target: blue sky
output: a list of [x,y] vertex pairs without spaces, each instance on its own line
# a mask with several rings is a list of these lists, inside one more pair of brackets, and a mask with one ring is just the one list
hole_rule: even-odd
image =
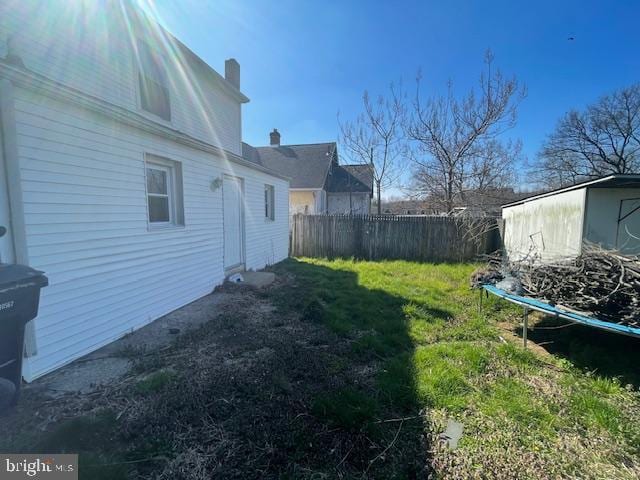
[[252,99],[243,109],[243,140],[255,145],[268,144],[268,132],[276,126],[281,132],[283,143],[309,143],[337,139],[336,113],[348,119],[359,111],[362,93],[366,88],[373,94],[385,91],[388,85],[401,79],[407,90],[413,93],[417,69],[423,72],[423,91],[427,94],[443,94],[450,78],[458,92],[465,92],[474,85],[483,66],[483,52],[490,47],[495,55],[495,63],[505,74],[514,74],[527,86],[528,96],[521,105],[517,127],[508,135],[522,139],[526,155],[532,158],[561,115],[570,108],[579,108],[612,90],[640,80],[640,1],[478,1],[327,1],[154,0],[164,24],[185,43],[217,70],[223,72],[225,58],[235,57],[242,67],[242,91]]

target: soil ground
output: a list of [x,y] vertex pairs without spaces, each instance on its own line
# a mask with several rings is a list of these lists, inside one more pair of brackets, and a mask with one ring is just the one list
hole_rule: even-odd
[[[239,478],[423,478],[428,469],[421,418],[405,421],[403,438],[396,438],[397,424],[380,422],[360,429],[359,419],[368,418],[369,412],[346,412],[352,428],[318,417],[318,400],[325,392],[373,389],[375,365],[344,366],[342,359],[352,343],[301,313],[275,308],[271,298],[273,291],[289,287],[296,280],[285,272],[268,288],[260,289],[228,283],[212,294],[160,320],[146,332],[136,333],[25,388],[18,408],[0,420],[3,437],[0,441],[0,451],[33,452],[80,452],[81,479],[165,478],[172,479]],[[402,451],[402,466],[384,456],[390,443]],[[172,337],[173,343],[166,346],[166,330],[180,323],[183,333]],[[91,371],[95,376],[89,385],[85,379]],[[124,363],[126,372],[115,375]],[[194,330],[184,323],[185,314]]]
[[[640,479],[640,381],[638,340],[583,327],[562,325],[549,318],[532,318],[529,349],[522,349],[519,308],[493,299],[478,310],[478,293],[469,289],[469,278],[476,264],[422,264],[402,261],[364,262],[349,260],[290,259],[272,268],[277,280],[263,289],[231,284],[151,325],[143,342],[135,334],[110,347],[109,357],[127,366],[103,382],[95,378],[89,389],[73,388],[53,394],[46,378],[26,388],[20,406],[0,420],[0,452],[80,453],[80,478],[92,480],[159,479],[449,479]],[[166,333],[181,324],[179,336]]]

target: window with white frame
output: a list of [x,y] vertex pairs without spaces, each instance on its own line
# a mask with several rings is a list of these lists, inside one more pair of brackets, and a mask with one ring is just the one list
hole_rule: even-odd
[[275,191],[274,186],[270,185],[265,185],[264,191],[265,205],[265,218],[269,220],[275,220],[275,210],[274,212],[275,207],[274,202],[275,204]]
[[159,117],[167,121],[171,121],[171,113],[169,91],[169,83],[164,61],[161,55],[155,51],[145,41],[138,41],[137,53],[139,68],[140,100],[142,109]]
[[146,160],[146,185],[148,216],[149,225],[153,227],[174,226],[184,225],[184,214],[182,196],[182,177],[180,163],[153,156],[148,156]]

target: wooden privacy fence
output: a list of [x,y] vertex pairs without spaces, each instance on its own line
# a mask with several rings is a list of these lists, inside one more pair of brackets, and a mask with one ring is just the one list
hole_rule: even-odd
[[311,215],[295,214],[291,220],[290,255],[295,256],[318,257],[322,258],[347,257],[370,260],[395,259],[442,262],[449,261],[465,261],[475,259],[478,255],[492,252],[499,248],[500,242],[496,219],[468,219],[457,217],[428,216],[344,215]]

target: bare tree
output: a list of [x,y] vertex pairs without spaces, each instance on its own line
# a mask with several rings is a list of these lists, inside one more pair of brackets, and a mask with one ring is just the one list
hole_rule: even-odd
[[414,186],[420,194],[439,201],[449,211],[453,208],[456,200],[464,201],[467,193],[500,189],[512,185],[514,174],[513,165],[520,155],[522,145],[518,142],[501,143],[499,136],[515,125],[518,104],[526,95],[525,89],[520,87],[516,77],[505,78],[498,69],[492,72],[493,55],[489,50],[485,57],[487,72],[481,74],[479,81],[479,94],[473,89],[463,97],[457,98],[450,82],[447,96],[432,97],[425,102],[421,99],[420,86],[421,76],[417,81],[417,90],[411,116],[406,123],[407,136],[417,144],[412,156],[415,163]]
[[381,215],[381,191],[393,185],[398,178],[400,161],[404,156],[405,147],[402,126],[404,111],[402,90],[391,85],[387,96],[381,95],[373,102],[366,90],[363,95],[363,110],[353,121],[339,122],[341,145],[345,148],[346,156],[354,163],[371,165],[375,187],[377,206],[377,213]]
[[463,199],[472,191],[474,195],[474,202],[480,205],[488,205],[511,200],[511,198],[506,198],[504,190],[509,190],[516,184],[517,178],[515,164],[522,159],[522,144],[521,140],[501,142],[495,139],[491,139],[480,143],[476,154],[470,159],[467,180],[460,195]]
[[576,183],[580,181],[611,174],[640,172],[640,82],[603,97],[583,111],[570,111],[560,120],[555,130],[547,139],[534,166],[534,171],[544,185],[555,187]]

